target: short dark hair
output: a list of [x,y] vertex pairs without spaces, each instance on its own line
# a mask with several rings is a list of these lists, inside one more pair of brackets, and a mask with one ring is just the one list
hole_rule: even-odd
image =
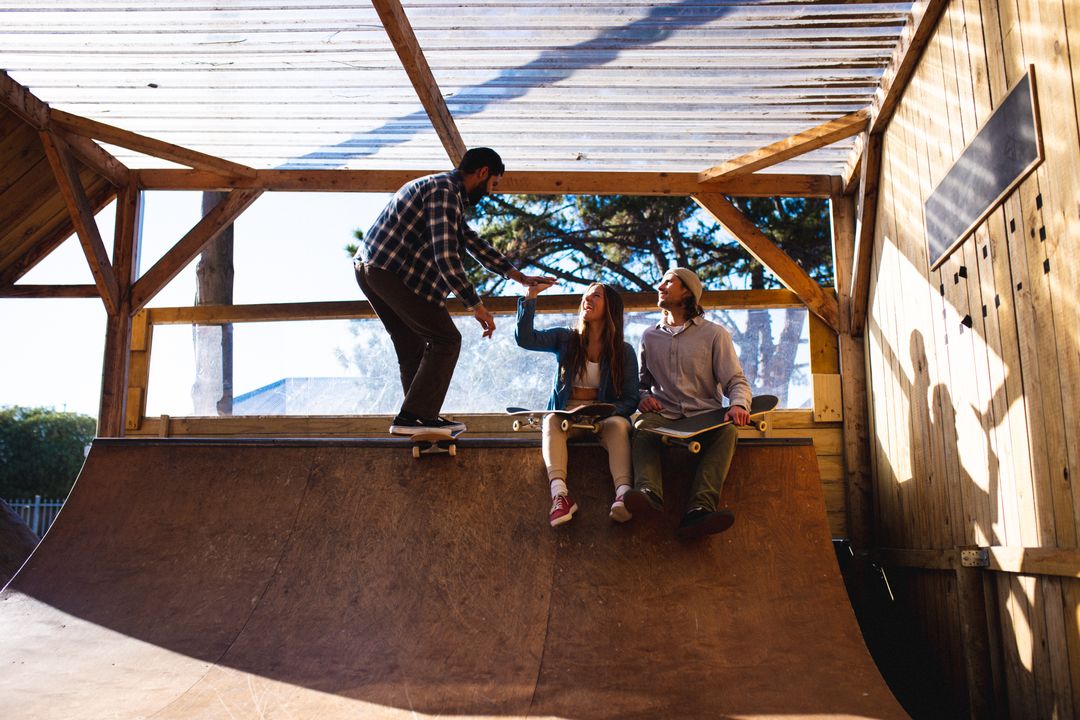
[[492,175],[502,175],[506,172],[503,161],[497,152],[490,148],[483,147],[469,149],[465,154],[458,167],[459,171],[463,174],[471,174],[484,167],[488,167]]

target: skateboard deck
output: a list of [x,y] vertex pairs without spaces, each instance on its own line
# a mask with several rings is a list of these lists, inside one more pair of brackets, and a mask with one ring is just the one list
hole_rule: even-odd
[[464,431],[459,430],[454,432],[436,431],[431,431],[414,434],[408,437],[412,442],[412,457],[419,459],[422,455],[437,454],[448,454],[456,457],[456,440]]
[[[701,443],[693,438],[704,433],[733,423],[724,417],[729,409],[725,408],[690,417],[671,420],[669,425],[650,427],[640,427],[641,430],[660,435],[664,443],[685,446],[693,453],[701,452]],[[768,395],[753,396],[749,412],[753,425],[760,431],[767,430],[767,422],[760,416],[775,409],[779,401],[776,396]]]
[[564,432],[572,428],[579,428],[588,429],[595,433],[599,431],[599,421],[613,414],[615,409],[613,403],[597,402],[574,406],[565,410],[540,410],[517,407],[506,407],[508,415],[516,416],[512,426],[514,431],[527,430],[539,430],[541,426],[541,420],[544,415],[551,414],[562,417],[560,423]]

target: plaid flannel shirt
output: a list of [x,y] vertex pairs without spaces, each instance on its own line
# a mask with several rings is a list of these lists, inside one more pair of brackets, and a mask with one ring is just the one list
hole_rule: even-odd
[[477,235],[465,222],[466,191],[460,171],[455,170],[417,179],[403,186],[380,214],[364,238],[354,259],[396,273],[407,287],[426,300],[442,305],[451,291],[470,308],[480,304],[481,299],[467,277],[460,255],[462,247],[493,273],[505,276],[515,269],[509,260]]

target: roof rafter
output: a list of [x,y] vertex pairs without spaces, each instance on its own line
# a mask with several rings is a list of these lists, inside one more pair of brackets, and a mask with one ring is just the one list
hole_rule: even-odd
[[245,210],[262,194],[262,190],[238,190],[229,193],[132,286],[130,312],[135,313],[143,307],[201,252],[205,246],[216,238]]
[[806,304],[808,309],[823,320],[834,332],[839,332],[839,312],[837,299],[829,294],[788,255],[758,229],[751,220],[720,193],[701,193],[693,196],[694,200],[721,223],[744,248],[773,273]]
[[23,85],[13,80],[6,72],[0,70],[0,103],[9,109],[37,130],[45,130],[49,124],[49,106],[30,93]]
[[116,313],[120,303],[120,290],[89,201],[84,190],[69,149],[63,139],[48,130],[39,132],[44,149],[86,257],[100,295],[108,313],[112,315]]
[[698,179],[702,183],[709,183],[724,179],[752,173],[860,133],[867,127],[869,119],[869,110],[864,109],[826,122],[811,129],[804,131],[735,158],[699,173]]
[[73,114],[53,109],[50,114],[53,122],[68,131],[77,134],[194,168],[212,170],[247,177],[254,176],[255,170],[247,166],[125,130],[111,125]]
[[862,335],[865,323],[869,291],[869,278],[873,239],[876,224],[877,198],[883,137],[903,93],[939,20],[949,4],[947,0],[920,0],[913,5],[911,17],[906,25],[872,103],[870,121],[865,134],[856,144],[848,161],[844,184],[850,184],[853,173],[858,169],[860,173],[860,184],[857,205],[859,216],[859,230],[856,239],[852,272],[850,328],[853,335]]
[[456,167],[466,152],[466,147],[408,19],[398,0],[372,0],[373,5],[431,122],[449,157]]
[[[901,34],[888,65],[883,73],[870,107],[870,120],[867,130],[868,134],[880,134],[884,132],[894,112],[938,21],[948,5],[948,0],[918,0],[913,4],[911,15]],[[844,176],[845,187],[852,184],[854,174],[859,170],[866,146],[865,138],[861,138],[852,149]]]
[[106,179],[116,188],[122,188],[128,184],[129,170],[125,165],[94,141],[82,135],[76,135],[57,128],[53,133],[62,137],[72,151],[83,163]]

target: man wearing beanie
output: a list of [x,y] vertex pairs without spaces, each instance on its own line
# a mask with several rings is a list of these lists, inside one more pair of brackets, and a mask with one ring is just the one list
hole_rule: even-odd
[[747,425],[752,392],[739,361],[729,332],[721,326],[704,318],[700,302],[702,283],[694,272],[686,268],[674,268],[665,273],[658,288],[658,305],[662,311],[661,321],[645,331],[641,343],[639,374],[641,398],[639,408],[642,413],[632,440],[635,488],[627,493],[625,503],[632,514],[663,510],[663,486],[661,472],[661,437],[639,429],[667,424],[671,420],[725,408],[724,397],[728,398],[730,408],[725,416],[734,423],[703,435],[702,450],[689,493],[690,502],[676,532],[680,537],[688,539],[725,531],[734,521],[732,510],[719,508],[720,495],[734,452],[738,434],[735,426]]

